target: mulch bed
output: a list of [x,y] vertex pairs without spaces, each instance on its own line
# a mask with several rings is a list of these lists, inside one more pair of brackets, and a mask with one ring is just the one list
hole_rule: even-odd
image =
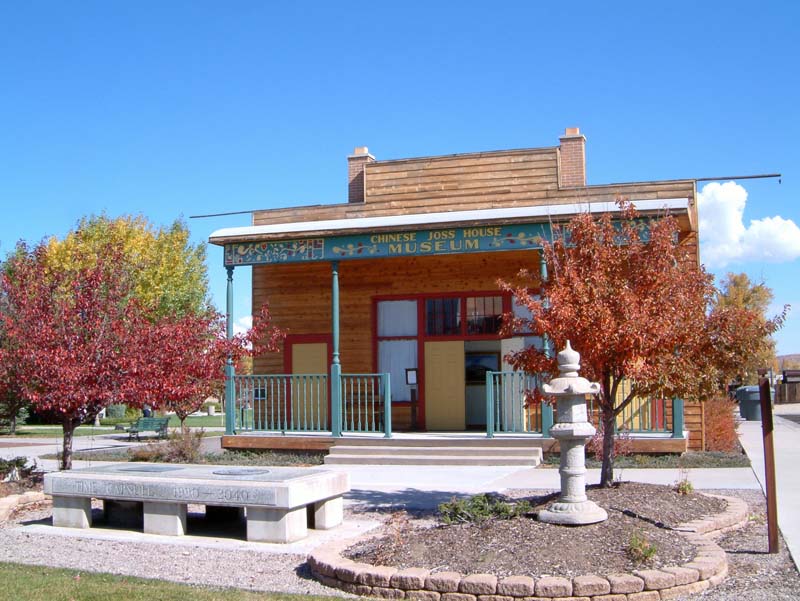
[[36,491],[41,492],[43,488],[43,473],[39,472],[34,472],[22,475],[21,480],[5,482],[0,482],[0,498],[16,494],[20,494],[31,491]]
[[[571,577],[587,574],[605,574],[681,564],[693,560],[695,548],[671,528],[686,522],[723,511],[727,504],[722,500],[695,493],[682,495],[665,486],[626,482],[609,489],[590,488],[586,494],[609,513],[609,519],[602,523],[577,527],[560,526],[542,523],[528,517],[447,526],[432,524],[430,520],[412,521],[396,515],[389,523],[382,536],[362,542],[348,549],[345,555],[356,561],[401,568],[422,567],[436,571],[454,571],[462,573],[491,573],[498,576],[519,575],[541,576],[552,575]],[[655,558],[644,564],[631,560],[625,550],[635,535],[656,547]],[[522,491],[509,491],[509,497],[527,499],[538,512],[555,499],[556,495],[529,497]]]

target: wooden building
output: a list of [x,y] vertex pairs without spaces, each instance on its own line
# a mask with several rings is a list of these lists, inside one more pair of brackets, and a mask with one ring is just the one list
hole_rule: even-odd
[[[227,394],[228,435],[250,433],[330,432],[334,438],[354,432],[388,436],[399,430],[477,432],[537,436],[547,440],[552,413],[524,406],[525,389],[536,384],[534,375],[514,374],[502,358],[525,345],[544,343],[521,334],[505,337],[498,335],[502,313],[519,310],[497,285],[498,278],[513,282],[522,267],[539,274],[543,268],[541,243],[552,236],[552,223],[565,221],[577,213],[616,210],[615,199],[624,195],[645,215],[657,215],[668,209],[681,223],[680,243],[698,249],[695,180],[679,180],[586,185],[585,139],[575,127],[561,136],[559,146],[378,161],[362,146],[348,157],[348,203],[254,211],[251,226],[216,231],[209,242],[224,246],[231,298],[235,268],[253,266],[253,307],[268,301],[275,324],[289,332],[281,353],[255,358],[253,376],[231,377]],[[623,421],[648,451],[702,448],[702,406],[643,399]]]

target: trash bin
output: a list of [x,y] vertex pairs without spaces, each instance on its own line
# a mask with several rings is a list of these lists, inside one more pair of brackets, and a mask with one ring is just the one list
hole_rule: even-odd
[[736,389],[736,397],[739,403],[741,417],[748,421],[761,421],[760,391],[758,386],[746,386]]

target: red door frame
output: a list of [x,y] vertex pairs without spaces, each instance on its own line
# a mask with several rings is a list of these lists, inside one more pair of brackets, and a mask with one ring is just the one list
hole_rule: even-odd
[[[376,295],[372,297],[372,316],[373,372],[377,373],[379,368],[378,361],[378,341],[377,305],[379,301],[396,300],[417,300],[417,317],[418,373],[417,393],[418,403],[417,422],[420,430],[425,431],[426,404],[425,397],[425,355],[424,348],[426,342],[445,341],[501,340],[509,337],[504,337],[498,334],[468,335],[466,331],[466,297],[502,296],[502,309],[504,314],[512,312],[512,297],[510,293],[497,290],[491,291],[464,291],[437,293],[398,294],[388,295]],[[441,336],[430,336],[425,333],[425,304],[421,301],[433,298],[457,298],[461,298],[461,312],[462,318],[461,333],[457,335]],[[381,337],[382,340],[401,339],[409,339],[414,338],[409,336],[402,337]],[[398,406],[408,405],[408,402],[399,402]]]
[[[332,416],[331,413],[331,395],[330,366],[332,363],[332,334],[288,334],[284,340],[284,370],[287,375],[292,375],[292,346],[296,344],[302,344],[325,343],[327,346],[328,364],[325,372],[327,376],[327,417],[328,421],[327,425],[330,429]],[[286,408],[287,416],[291,417],[292,413],[291,392],[291,387],[290,392],[286,397]]]

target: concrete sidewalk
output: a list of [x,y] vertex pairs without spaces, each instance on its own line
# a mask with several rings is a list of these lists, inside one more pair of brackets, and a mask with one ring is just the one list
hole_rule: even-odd
[[[774,439],[778,517],[779,527],[796,565],[800,559],[800,499],[800,439],[800,425],[781,416],[800,416],[800,403],[774,406]],[[739,429],[739,437],[742,445],[751,461],[753,469],[763,490],[766,489],[764,456],[761,421],[747,421],[741,423]]]
[[[396,505],[407,503],[417,506],[427,506],[426,499],[434,492],[436,497],[448,498],[455,494],[473,494],[483,492],[498,492],[508,489],[538,489],[551,490],[560,488],[559,472],[554,468],[536,468],[513,466],[408,466],[330,465],[325,468],[349,473],[354,497],[381,499]],[[696,489],[759,488],[759,483],[750,468],[729,468],[725,469],[688,469],[688,477]],[[56,459],[41,459],[42,455],[53,454],[61,450],[61,438],[30,438],[20,439],[0,438],[0,457],[26,456],[37,461],[46,470],[58,469]],[[91,437],[76,437],[73,443],[74,451],[95,450],[115,450],[138,446],[146,443],[129,442],[125,436],[118,433]],[[619,479],[670,485],[683,476],[678,469],[617,469],[614,475]],[[208,437],[203,440],[204,451],[218,449],[220,438]],[[587,475],[587,484],[599,483],[599,469],[589,469]],[[91,462],[74,460],[74,468],[102,465],[106,462]],[[13,442],[17,444],[3,448],[2,443]]]
[[[62,437],[0,437],[0,458],[9,459],[20,456],[27,457],[31,460],[35,459],[39,465],[47,469],[56,469],[49,467],[51,461],[53,466],[57,465],[54,460],[41,460],[41,456],[60,453],[62,449]],[[106,433],[90,436],[73,437],[73,452],[90,450],[105,451],[123,449],[144,443],[131,442],[127,441],[127,434],[112,431]]]
[[[351,482],[351,493],[346,497],[350,504],[428,509],[454,496],[487,492],[500,492],[515,489],[554,490],[561,488],[558,469],[506,467],[370,466],[338,466],[332,465],[325,468],[348,472]],[[696,489],[759,489],[759,484],[750,468],[729,468],[725,469],[688,469],[688,478]],[[620,479],[658,484],[672,485],[684,476],[679,469],[617,469],[614,476]],[[587,484],[597,484],[600,479],[600,469],[589,469],[587,475]]]
[[[497,492],[513,489],[556,490],[560,487],[558,469],[503,466],[458,467],[430,466],[331,466],[325,468],[349,473],[352,491],[345,497],[349,505],[428,509],[457,495]],[[750,468],[691,469],[684,473],[677,469],[615,469],[617,479],[668,485],[675,483],[686,475],[696,489],[759,489],[763,480],[763,458],[760,422],[742,422],[740,429],[740,438],[756,473]],[[793,557],[800,557],[800,516],[791,511],[800,504],[800,477],[792,466],[800,464],[800,445],[793,444],[800,434],[800,425],[777,416],[775,422],[779,518],[779,524]],[[18,442],[14,446],[0,447],[0,457],[26,456],[36,460],[41,467],[48,470],[58,469],[57,462],[51,459],[41,459],[41,455],[52,454],[60,450],[61,440],[53,438],[30,438],[22,440],[3,438],[0,443]],[[74,438],[74,450],[104,450],[126,448],[146,443],[128,442],[124,436],[111,434],[99,436]],[[776,406],[776,412],[800,415],[800,405]],[[586,483],[591,484],[599,482],[599,469],[589,469]],[[75,468],[103,465],[107,462],[74,461]],[[203,445],[209,450],[218,445],[219,439],[206,438]]]

